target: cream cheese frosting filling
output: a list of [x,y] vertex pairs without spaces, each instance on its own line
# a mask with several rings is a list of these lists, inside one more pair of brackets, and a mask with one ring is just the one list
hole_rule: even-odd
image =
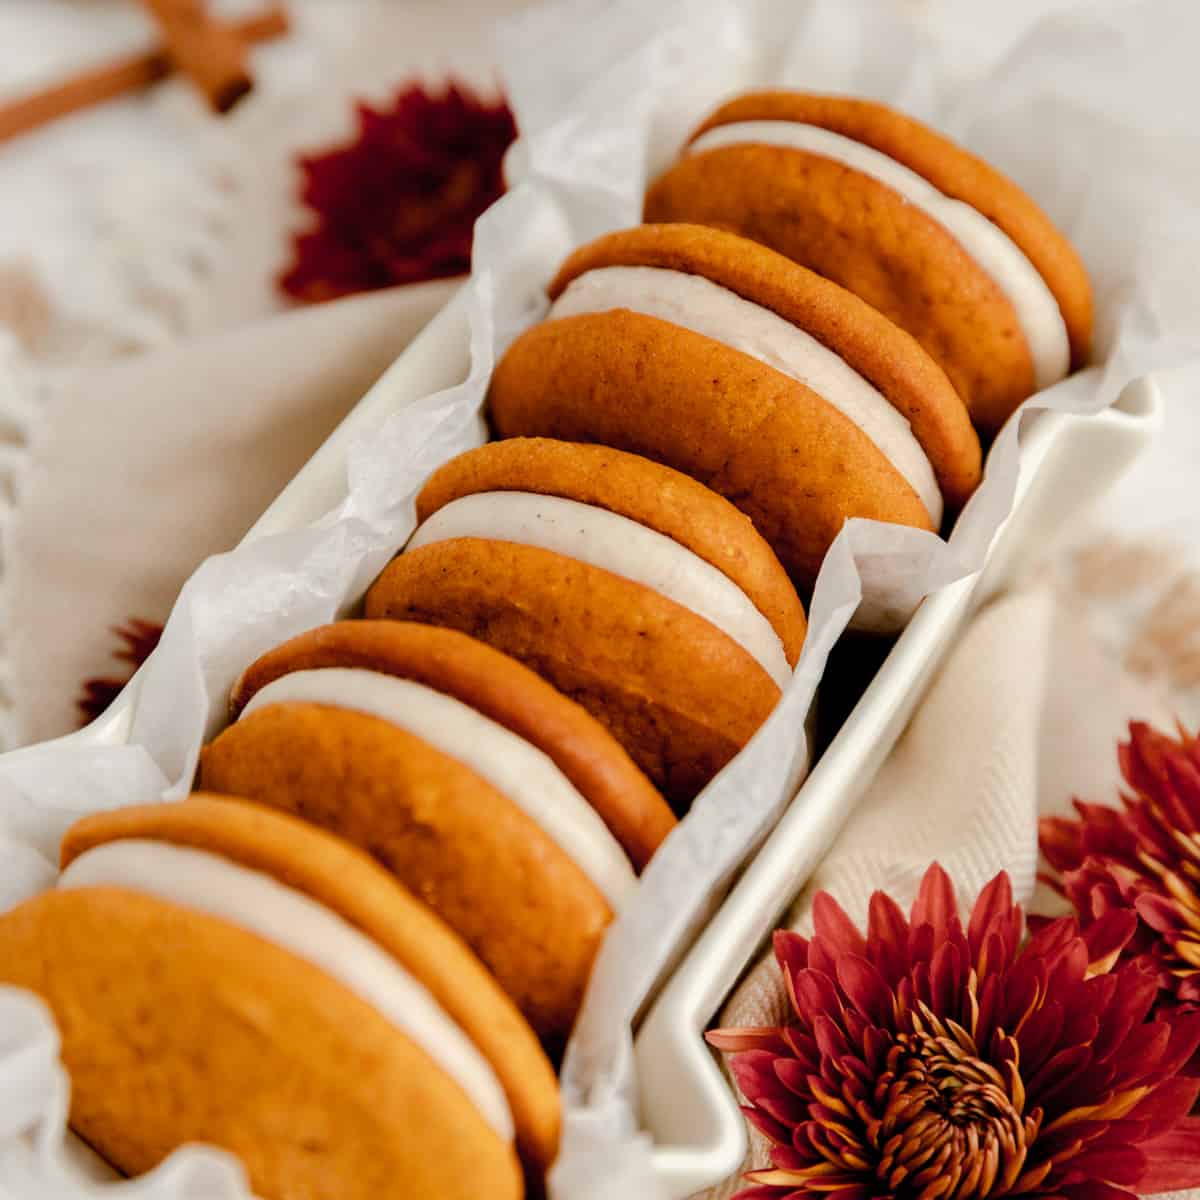
[[714,127],[697,138],[689,147],[691,153],[745,143],[771,144],[807,151],[866,174],[889,186],[944,227],[979,264],[1009,298],[1031,353],[1037,390],[1047,387],[1066,376],[1070,366],[1070,348],[1066,325],[1054,295],[1035,266],[1008,235],[972,206],[944,195],[919,174],[869,146],[820,127],[790,121],[749,121]]
[[416,682],[361,668],[322,668],[292,672],[276,679],[258,691],[242,711],[241,718],[267,705],[290,702],[317,703],[364,713],[394,724],[469,767],[525,812],[594,883],[617,912],[636,886],[636,877],[626,855],[597,812],[544,752],[458,699]]
[[704,618],[744,648],[783,689],[792,675],[780,637],[747,595],[724,573],[676,541],[629,518],[592,505],[560,497],[515,491],[477,493],[457,498],[434,513],[414,532],[408,550],[445,540],[468,537],[516,543],[544,549],[589,564],[644,585]]
[[214,853],[141,838],[105,843],[82,854],[65,869],[58,881],[59,888],[114,886],[137,891],[218,918],[257,935],[317,967],[375,1009],[399,1031],[416,1043],[443,1072],[455,1081],[494,1131],[505,1141],[512,1141],[515,1129],[505,1094],[490,1064],[422,984],[373,941],[323,905],[263,873],[243,867]]
[[940,527],[944,502],[931,464],[905,417],[868,381],[836,353],[808,333],[777,314],[704,277],[674,270],[652,267],[611,266],[593,269],[573,280],[550,309],[549,319],[622,308],[661,319],[721,342],[804,384],[855,422],[914,489],[929,513],[935,527]]

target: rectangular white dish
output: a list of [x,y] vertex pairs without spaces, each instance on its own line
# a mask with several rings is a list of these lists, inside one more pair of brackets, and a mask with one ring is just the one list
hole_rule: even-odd
[[[1038,556],[1050,532],[1106,488],[1152,437],[1159,423],[1159,402],[1153,383],[1144,380],[1127,388],[1115,407],[1088,418],[1045,412],[1026,418],[1016,508],[993,541],[983,570],[928,597],[903,633],[846,722],[823,753],[783,817],[674,972],[664,981],[634,1040],[642,1127],[653,1137],[653,1165],[665,1195],[681,1198],[736,1172],[745,1151],[745,1127],[733,1095],[703,1035],[747,964],[820,858],[902,730],[941,659],[970,613]],[[345,497],[347,451],[408,403],[464,380],[469,370],[469,334],[466,297],[460,292],[387,371],[246,535],[247,540],[300,528],[318,518]],[[139,682],[136,676],[106,715],[66,741],[93,746],[122,744],[129,738],[132,709]]]

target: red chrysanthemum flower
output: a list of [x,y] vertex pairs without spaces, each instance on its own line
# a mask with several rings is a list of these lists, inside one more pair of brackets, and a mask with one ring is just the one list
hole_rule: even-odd
[[750,1173],[743,1200],[959,1200],[1003,1196],[1069,1200],[1133,1200],[1133,1188],[1154,1191],[1200,1183],[1200,1129],[1187,1117],[1200,1083],[1179,1074],[1200,1042],[1200,1014],[1148,1020],[1157,985],[1139,965],[1113,968],[1136,923],[1129,911],[1112,911],[1082,931],[1071,917],[1048,923],[1023,944],[1023,919],[1003,873],[983,891],[964,930],[949,877],[936,865],[927,873],[909,918],[883,893],[873,895],[865,937],[829,895],[814,900],[814,937],[777,932],[774,945],[794,1016],[782,1029],[726,1029],[709,1035],[713,1045],[735,1052],[730,1066],[748,1102],[746,1117],[774,1143],[771,1168]]
[[1122,774],[1131,791],[1121,796],[1123,809],[1075,801],[1079,819],[1044,818],[1039,826],[1042,852],[1057,873],[1047,880],[1069,899],[1085,927],[1114,911],[1131,911],[1139,917],[1135,933],[1123,952],[1124,960],[1139,959],[1155,972],[1164,991],[1160,1001],[1200,1009],[1200,741],[1183,733],[1174,739],[1142,723],[1130,724],[1130,741],[1119,746],[1118,756]]
[[130,665],[131,670],[122,677],[91,678],[84,682],[82,693],[76,703],[81,715],[81,723],[85,724],[98,717],[111,705],[136,669],[146,660],[157,645],[163,631],[163,625],[133,617],[125,626],[112,626],[111,631],[120,640],[121,646],[114,653],[113,658]]
[[393,285],[453,276],[469,270],[474,221],[503,193],[502,158],[517,134],[512,113],[502,100],[490,104],[459,84],[451,83],[442,94],[431,94],[415,83],[401,92],[389,110],[358,106],[360,131],[354,144],[300,160],[305,179],[302,196],[318,217],[315,229],[295,237],[295,260],[279,280],[283,290],[302,301],[313,302]]

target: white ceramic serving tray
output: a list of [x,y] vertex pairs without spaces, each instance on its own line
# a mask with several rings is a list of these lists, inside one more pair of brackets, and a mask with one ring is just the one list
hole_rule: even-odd
[[[780,822],[659,994],[636,1034],[642,1123],[654,1139],[654,1164],[666,1195],[682,1198],[736,1172],[746,1151],[745,1125],[728,1083],[702,1035],[785,908],[800,889],[901,732],[941,658],[972,611],[1037,556],[1049,533],[1109,486],[1148,442],[1160,424],[1159,398],[1151,381],[1132,384],[1113,408],[1091,418],[1041,413],[1026,425],[1016,508],[995,539],[983,570],[926,599],[839,732],[825,750]],[[466,297],[461,291],[414,341],[366,395],[246,535],[247,539],[296,528],[316,520],[345,497],[347,449],[407,403],[465,380],[470,366]],[[70,739],[77,743],[118,744],[128,739],[137,675],[105,715]]]

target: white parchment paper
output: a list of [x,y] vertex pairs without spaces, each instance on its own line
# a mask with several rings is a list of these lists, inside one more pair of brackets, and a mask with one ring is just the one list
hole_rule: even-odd
[[[479,222],[470,292],[471,372],[466,383],[407,406],[348,458],[348,499],[316,525],[258,540],[205,563],[185,587],[158,650],[142,672],[129,745],[105,746],[77,739],[0,758],[0,907],[53,883],[56,846],[64,829],[83,812],[186,794],[201,743],[218,725],[229,685],[245,663],[285,638],[344,613],[413,529],[412,498],[432,468],[486,436],[480,412],[492,364],[511,338],[545,312],[542,287],[572,244],[637,221],[644,187],[707,108],[739,88],[774,84],[850,92],[890,101],[968,143],[1024,184],[1072,237],[1092,271],[1099,311],[1097,365],[1032,399],[1026,407],[1089,412],[1112,402],[1129,379],[1200,355],[1200,256],[1195,248],[1200,140],[1194,131],[1196,15],[1189,0],[1087,6],[1040,23],[983,77],[964,77],[952,50],[973,5],[944,11],[954,36],[934,38],[905,0],[748,0],[742,3],[571,0],[521,15],[500,37],[508,84],[525,137],[512,162],[523,181]],[[648,1141],[637,1129],[630,1020],[747,854],[781,812],[806,767],[803,722],[828,654],[864,593],[883,606],[906,611],[924,595],[978,569],[996,528],[1010,509],[1019,465],[1019,421],[1012,421],[992,448],[985,479],[947,544],[929,533],[850,521],[828,558],[811,605],[809,642],[781,704],[747,749],[713,782],[647,870],[636,898],[616,922],[601,953],[564,1070],[565,1142],[551,1185],[557,1198],[655,1196]],[[66,1084],[47,1012],[28,997],[0,989],[0,1196],[122,1195],[169,1200],[245,1196],[244,1178],[227,1157],[189,1147],[140,1181],[100,1188],[63,1148]]]

